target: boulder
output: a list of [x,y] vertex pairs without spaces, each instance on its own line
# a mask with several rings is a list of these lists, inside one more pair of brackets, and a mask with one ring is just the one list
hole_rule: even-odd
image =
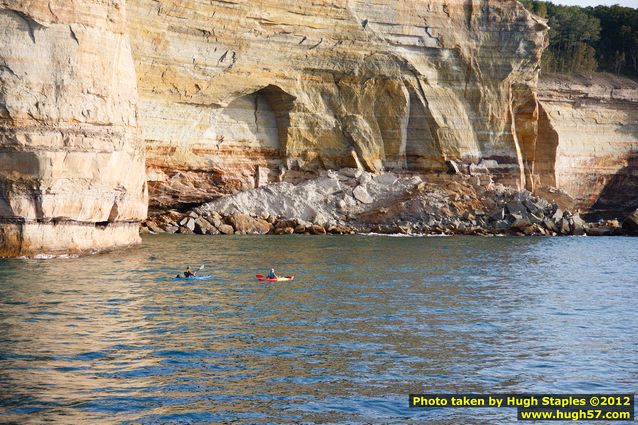
[[612,229],[604,227],[597,227],[595,228],[590,228],[586,229],[586,234],[589,236],[610,236],[614,234]]
[[356,199],[360,202],[365,204],[369,204],[373,202],[373,198],[372,197],[367,191],[364,186],[360,185],[354,189],[353,194],[355,198]]
[[351,233],[351,229],[345,226],[341,225],[337,225],[329,227],[328,231],[333,234],[347,234]]
[[216,230],[212,224],[203,218],[201,217],[195,220],[195,226],[194,231],[196,234],[207,235],[205,234],[210,234],[212,229]]
[[218,228],[223,224],[222,218],[220,214],[216,212],[212,212],[208,218],[208,221],[214,226]]
[[510,226],[509,222],[505,220],[499,220],[494,224],[494,228],[498,230],[504,230],[509,228]]
[[408,235],[412,234],[412,231],[411,226],[407,225],[401,225],[396,227],[396,233],[401,234]]
[[327,169],[325,170],[320,170],[319,172],[319,176],[322,177],[328,177],[334,179],[338,179],[339,173],[336,171],[331,169]]
[[544,222],[544,218],[542,214],[540,214],[531,213],[528,217],[531,222],[535,224],[541,224]]
[[562,220],[563,216],[564,215],[562,210],[559,208],[558,207],[552,216],[552,220],[555,221],[553,222],[559,224],[560,220]]
[[275,225],[275,229],[293,228],[297,225],[296,221],[287,219],[282,219],[284,220],[279,220]]
[[176,222],[180,220],[183,216],[181,213],[176,210],[169,210],[165,215],[166,219],[170,221]]
[[182,234],[194,234],[194,231],[188,227],[184,226],[180,226],[179,229],[179,233]]
[[[195,220],[192,216],[188,216],[184,218],[179,222],[180,227],[184,227],[189,229],[191,233],[194,232],[195,226]],[[180,232],[183,233],[185,232]]]
[[232,215],[228,218],[229,224],[232,225],[236,233],[243,234],[266,234],[270,232],[272,226],[266,220],[259,218],[254,218],[242,213],[237,213]]
[[325,235],[326,233],[326,231],[324,227],[320,225],[313,225],[311,228],[311,233],[315,235]]
[[278,235],[285,234],[293,234],[294,232],[294,228],[290,227],[279,227],[274,230],[274,233]]
[[321,212],[317,212],[317,213],[311,223],[316,224],[323,226],[332,221],[332,217],[329,217],[325,215],[325,214]]
[[622,228],[629,234],[632,235],[638,235],[638,209],[636,209],[633,213],[628,216],[623,222]]
[[169,225],[169,226],[164,227],[165,232],[171,234],[177,233],[177,232],[179,229],[179,227],[173,225]]
[[532,227],[532,223],[526,218],[517,218],[510,226],[512,229],[525,231],[525,229],[530,228]]
[[518,201],[515,201],[511,202],[506,205],[507,211],[511,214],[518,214],[524,217],[526,217],[528,213],[526,208],[524,204]]
[[366,185],[372,181],[372,174],[367,172],[363,172],[359,177],[358,180],[359,184],[364,185]]
[[163,233],[165,232],[164,229],[163,229],[153,221],[149,220],[145,223],[150,232],[151,231],[157,233]]
[[503,220],[505,217],[505,210],[502,208],[498,208],[490,213],[489,218],[494,221],[496,221]]
[[232,235],[234,234],[234,230],[232,226],[227,224],[222,224],[222,225],[218,227],[218,229],[221,234],[228,235]]
[[560,233],[565,235],[570,234],[571,231],[571,227],[568,219],[563,217],[559,224],[558,229]]
[[607,220],[606,222],[606,226],[614,230],[618,230],[622,228],[621,224],[620,223],[617,219],[613,219],[611,220]]
[[360,169],[352,168],[343,168],[338,172],[342,175],[349,178],[358,178],[362,175],[362,171]]
[[521,220],[525,218],[522,214],[514,213],[513,213],[509,216],[514,220]]
[[527,209],[530,213],[536,214],[540,214],[543,209],[543,207],[539,204],[530,199],[523,201],[523,204]]
[[391,173],[385,173],[374,177],[373,180],[380,185],[387,186],[393,185],[398,179],[398,178],[395,174]]
[[585,229],[587,225],[585,221],[581,218],[579,214],[575,214],[572,219],[572,234],[575,235],[580,236],[585,235]]
[[328,176],[326,177],[322,177],[314,181],[314,186],[313,190],[318,193],[327,196],[341,191],[341,187],[340,183],[338,179]]
[[547,218],[543,221],[544,226],[550,231],[552,232],[556,232],[558,229],[555,223],[551,220]]

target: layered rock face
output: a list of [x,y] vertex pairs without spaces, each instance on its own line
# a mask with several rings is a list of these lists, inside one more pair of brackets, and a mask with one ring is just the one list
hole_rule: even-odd
[[137,97],[136,78],[127,31],[124,1],[84,0],[20,1],[0,0],[0,256],[19,256],[73,254],[131,244],[139,241],[138,226],[146,214],[147,195],[144,168],[144,149],[137,128]]
[[460,172],[489,171],[498,182],[520,188],[557,187],[576,199],[579,207],[604,212],[636,209],[638,133],[638,87],[632,81],[616,79],[548,78],[540,83],[540,102],[537,93],[540,56],[547,43],[547,25],[513,0],[316,0],[308,3],[280,0],[50,0],[0,0],[0,256],[75,253],[138,242],[138,222],[146,216],[148,178],[153,208],[203,203],[222,194],[233,193],[276,181],[295,182],[308,179],[318,170],[352,167],[360,171],[434,174],[447,171],[451,163]]
[[613,216],[631,212],[638,207],[638,83],[627,79],[608,75],[584,77],[549,76],[542,79],[539,85],[540,110],[538,148],[538,155],[536,159],[536,173],[542,185],[557,187],[573,197],[580,208],[602,216]]
[[159,204],[201,202],[220,192],[250,188],[260,181],[281,179],[284,172],[359,166],[368,170],[445,171],[445,161],[482,162],[505,182],[517,185],[531,184],[531,167],[527,163],[536,143],[538,109],[535,92],[540,56],[546,42],[546,25],[513,0],[419,0],[389,1],[338,0],[305,2],[269,1],[128,0],[128,17],[140,97],[140,124],[147,146],[149,183],[154,201]]

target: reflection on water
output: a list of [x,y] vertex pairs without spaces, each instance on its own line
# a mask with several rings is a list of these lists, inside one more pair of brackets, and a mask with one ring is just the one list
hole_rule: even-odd
[[[0,260],[0,414],[3,420],[18,422],[99,423],[181,423],[402,422],[436,418],[442,423],[473,422],[467,410],[414,411],[407,408],[407,394],[417,392],[635,392],[638,379],[637,321],[638,317],[638,240],[626,238],[400,238],[378,237],[226,237],[150,236],[140,248],[87,258],[49,261]],[[274,266],[279,274],[295,274],[296,281],[276,284],[256,282],[253,275]],[[171,279],[188,264],[194,267],[204,264],[211,280],[183,281]],[[515,421],[515,410],[481,410],[481,422],[508,423]]]

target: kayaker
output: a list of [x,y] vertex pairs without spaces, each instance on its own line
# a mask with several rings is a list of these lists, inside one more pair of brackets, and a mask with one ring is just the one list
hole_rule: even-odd
[[186,278],[193,277],[195,276],[195,273],[191,271],[191,267],[189,265],[184,273],[184,277]]
[[275,273],[274,268],[271,268],[269,274],[267,276],[268,279],[277,279],[278,277]]

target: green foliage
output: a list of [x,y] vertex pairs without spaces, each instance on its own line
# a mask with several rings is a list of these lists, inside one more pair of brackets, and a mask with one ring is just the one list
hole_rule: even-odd
[[616,6],[599,6],[595,8],[588,8],[591,14],[600,20],[602,29],[600,41],[597,46],[598,59],[602,68],[610,72],[621,73],[638,76],[638,9]]
[[550,43],[542,58],[542,69],[546,72],[558,72],[562,73],[604,71],[638,77],[638,9],[618,6],[601,6],[584,8],[576,6],[563,6],[543,1],[531,0],[522,0],[521,3],[531,12],[548,20]]
[[548,10],[547,3],[542,1],[525,0],[521,0],[521,3],[530,11],[540,17],[546,19],[548,16]]
[[549,18],[550,28],[549,32],[550,42],[549,48],[554,54],[555,60],[547,64],[546,71],[557,72],[591,72],[597,70],[596,52],[592,45],[599,41],[601,29],[600,22],[597,18],[587,15],[581,7],[560,7],[555,9]]

